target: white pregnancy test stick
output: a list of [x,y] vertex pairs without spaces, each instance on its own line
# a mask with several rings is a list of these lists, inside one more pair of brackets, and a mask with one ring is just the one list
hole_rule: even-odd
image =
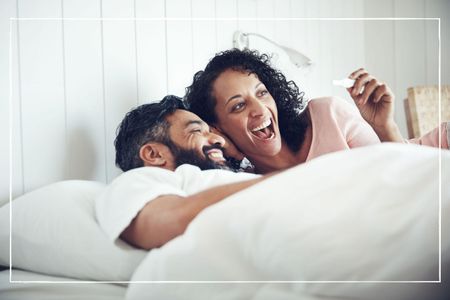
[[336,86],[340,86],[345,88],[349,88],[354,86],[355,80],[348,78],[343,78],[345,79],[338,80],[334,80],[333,79],[332,84]]

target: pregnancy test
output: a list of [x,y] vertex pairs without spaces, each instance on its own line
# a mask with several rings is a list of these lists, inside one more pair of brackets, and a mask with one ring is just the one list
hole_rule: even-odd
[[340,86],[345,88],[349,88],[354,86],[355,80],[348,78],[343,78],[345,79],[338,80],[334,80],[333,79],[332,84],[336,86]]

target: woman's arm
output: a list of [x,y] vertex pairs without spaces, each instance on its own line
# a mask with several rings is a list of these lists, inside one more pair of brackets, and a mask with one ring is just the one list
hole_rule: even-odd
[[395,97],[392,91],[386,84],[381,82],[362,68],[359,68],[348,77],[355,80],[354,86],[347,89],[359,110],[362,116],[374,130],[382,142],[404,142],[404,139],[394,119],[394,105]]

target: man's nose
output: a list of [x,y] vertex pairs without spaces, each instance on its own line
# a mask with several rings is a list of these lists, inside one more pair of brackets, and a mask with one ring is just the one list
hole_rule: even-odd
[[208,142],[212,145],[218,145],[222,147],[224,147],[225,143],[225,139],[220,135],[212,132],[210,132]]

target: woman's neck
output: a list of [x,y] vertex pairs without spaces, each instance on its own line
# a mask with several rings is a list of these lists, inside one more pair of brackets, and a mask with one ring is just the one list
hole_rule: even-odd
[[282,141],[282,145],[280,151],[276,155],[268,157],[248,157],[255,167],[255,172],[259,174],[264,174],[285,169],[288,168],[294,164],[296,164],[296,156],[294,152],[292,152],[284,141]]

